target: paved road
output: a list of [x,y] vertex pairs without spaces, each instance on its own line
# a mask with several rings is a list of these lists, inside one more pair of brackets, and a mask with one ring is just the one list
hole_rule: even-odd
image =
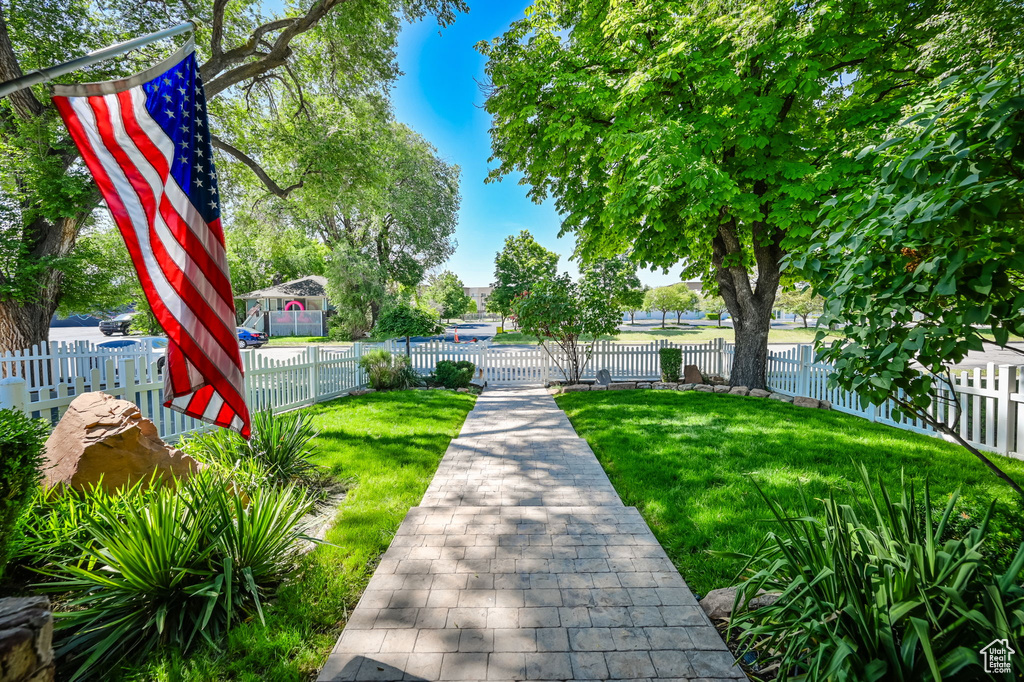
[[744,678],[726,646],[637,510],[622,503],[586,441],[578,438],[567,418],[543,388],[493,388],[481,395],[457,439],[452,441],[421,504],[408,512],[319,677],[320,682],[351,680],[565,680],[685,679],[718,680]]

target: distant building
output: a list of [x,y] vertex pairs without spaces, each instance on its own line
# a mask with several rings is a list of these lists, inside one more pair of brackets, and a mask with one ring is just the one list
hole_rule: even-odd
[[327,331],[325,311],[332,310],[327,298],[325,277],[315,275],[300,278],[264,289],[235,296],[245,302],[245,319],[242,325],[266,332],[273,336],[325,336]]
[[486,302],[494,290],[492,286],[484,286],[482,287],[464,287],[464,293],[471,298],[472,298],[477,305],[477,311],[482,313],[486,311]]

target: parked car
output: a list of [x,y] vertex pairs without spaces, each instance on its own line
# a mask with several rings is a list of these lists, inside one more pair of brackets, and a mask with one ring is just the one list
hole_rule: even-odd
[[246,327],[237,327],[238,341],[239,348],[244,349],[248,347],[258,348],[264,345],[268,342],[268,334]]
[[115,333],[120,333],[123,335],[128,335],[133,318],[140,313],[125,313],[108,320],[102,320],[99,324],[100,331],[106,336],[110,336]]
[[[166,360],[165,352],[168,346],[168,341],[167,337],[147,336],[108,341],[96,344],[97,348],[124,352],[125,357],[137,358],[145,354],[148,362],[157,361],[157,371],[162,373]],[[118,357],[117,352],[111,355]]]

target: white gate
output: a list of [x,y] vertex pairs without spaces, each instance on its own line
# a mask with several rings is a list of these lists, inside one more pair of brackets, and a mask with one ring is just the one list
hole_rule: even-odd
[[491,346],[483,357],[484,361],[481,366],[482,378],[490,385],[509,385],[542,384],[549,379],[549,357],[542,348],[504,348]]

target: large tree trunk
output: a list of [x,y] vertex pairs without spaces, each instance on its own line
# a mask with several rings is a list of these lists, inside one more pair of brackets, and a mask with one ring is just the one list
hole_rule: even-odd
[[30,275],[16,273],[14,279],[30,277],[37,288],[35,292],[22,300],[10,299],[0,299],[0,352],[21,350],[48,341],[50,321],[58,306],[63,273],[50,265],[40,265],[40,261],[62,259],[70,254],[79,230],[90,214],[86,212],[76,216],[60,219],[53,223],[38,219],[27,227],[23,239],[29,249],[31,267],[38,267],[39,271]]
[[712,258],[720,294],[733,318],[735,334],[735,351],[730,378],[730,385],[763,389],[767,388],[766,372],[768,335],[770,330],[771,318],[780,277],[779,264],[784,253],[781,247],[782,233],[761,223],[752,226],[753,253],[757,268],[756,287],[751,281],[751,273],[741,264],[745,246],[738,233],[735,220],[725,220],[718,228],[718,234],[714,240]]

